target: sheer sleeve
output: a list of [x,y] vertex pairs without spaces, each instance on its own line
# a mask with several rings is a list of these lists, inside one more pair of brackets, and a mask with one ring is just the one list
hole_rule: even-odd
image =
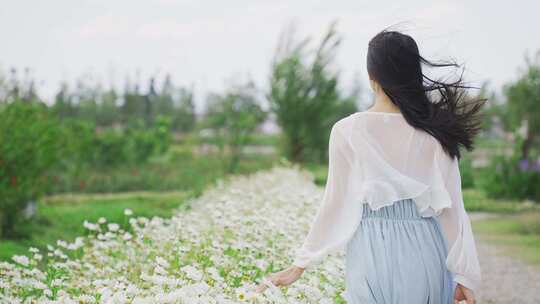
[[343,132],[338,128],[339,122],[332,127],[329,142],[329,155],[328,174],[324,194],[315,218],[312,223],[310,230],[301,248],[297,250],[293,265],[300,267],[305,268],[317,261],[321,260],[327,254],[339,248],[347,240],[350,230],[354,229],[354,223],[360,215],[350,214],[352,209],[346,208],[347,201],[346,196],[349,181],[348,178],[351,171],[351,160],[352,154],[350,146]]
[[449,252],[446,261],[446,266],[454,275],[454,280],[464,286],[475,291],[479,288],[481,280],[481,272],[478,259],[477,252],[469,218],[465,210],[463,201],[461,185],[461,180],[457,157],[451,160],[449,156],[445,155],[447,171],[446,186],[452,201],[452,206],[443,210],[439,218],[449,245]]

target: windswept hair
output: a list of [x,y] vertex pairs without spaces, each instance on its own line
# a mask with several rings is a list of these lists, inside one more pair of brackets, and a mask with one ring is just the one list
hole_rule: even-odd
[[416,42],[411,36],[395,31],[384,30],[372,38],[369,43],[367,59],[367,68],[369,77],[377,82],[395,105],[399,108],[407,122],[414,127],[425,131],[435,137],[450,156],[460,158],[460,146],[472,151],[474,136],[479,132],[481,123],[479,113],[486,100],[478,98],[474,100],[465,94],[471,87],[464,84],[462,71],[456,81],[435,80],[425,75],[422,71],[422,65],[433,68],[446,67],[460,68],[458,64],[452,62],[444,63],[437,63],[429,61],[421,56]]

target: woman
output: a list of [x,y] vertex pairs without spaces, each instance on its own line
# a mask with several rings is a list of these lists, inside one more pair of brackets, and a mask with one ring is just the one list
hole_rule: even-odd
[[292,266],[285,270],[270,275],[268,280],[259,285],[260,292],[268,285],[286,286],[296,281],[306,269],[332,251],[343,248],[346,254],[345,275],[346,288],[345,296],[348,303],[375,303],[436,304],[457,303],[463,300],[468,304],[475,303],[475,292],[480,284],[481,274],[469,219],[463,205],[459,168],[460,148],[472,149],[473,138],[479,129],[478,113],[484,100],[465,100],[465,88],[460,77],[457,81],[448,83],[433,80],[423,74],[421,65],[429,67],[457,67],[456,64],[435,64],[420,56],[416,42],[408,35],[393,31],[382,31],[369,42],[367,65],[371,86],[375,93],[375,103],[368,111],[355,113],[338,121],[332,128],[329,143],[329,172],[323,200],[306,240],[297,253]]

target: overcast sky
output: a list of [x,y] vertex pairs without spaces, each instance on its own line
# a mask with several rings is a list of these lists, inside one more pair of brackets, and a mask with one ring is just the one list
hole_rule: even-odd
[[366,85],[365,58],[368,40],[380,30],[390,25],[400,23],[399,29],[404,30],[416,39],[425,57],[436,59],[455,58],[466,65],[467,79],[477,84],[488,81],[494,89],[516,77],[518,68],[524,64],[524,53],[540,50],[540,1],[464,1],[374,1],[350,0],[315,1],[303,0],[143,0],[61,0],[39,1],[22,0],[12,1],[3,0],[0,9],[0,68],[5,72],[12,67],[21,68],[30,67],[39,83],[42,95],[51,96],[61,81],[71,82],[85,74],[92,74],[107,87],[110,83],[121,86],[128,75],[133,80],[138,70],[144,80],[150,75],[171,73],[174,83],[181,85],[193,85],[199,95],[212,91],[221,91],[228,82],[252,78],[262,89],[266,85],[271,61],[281,32],[293,21],[300,36],[310,35],[319,38],[331,22],[336,20],[343,39],[338,55],[338,65],[342,72],[344,84],[352,83],[355,72]]

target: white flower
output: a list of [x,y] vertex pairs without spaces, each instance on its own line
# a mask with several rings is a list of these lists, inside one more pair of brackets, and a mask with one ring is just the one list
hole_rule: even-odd
[[236,294],[237,300],[242,301],[242,302],[248,300],[247,292],[242,288],[240,288],[236,290]]
[[321,299],[319,303],[324,304],[330,304],[334,303],[334,300],[330,298],[325,298]]
[[170,266],[168,262],[163,258],[159,256],[156,256],[156,260],[157,264],[165,268],[168,268]]
[[101,217],[98,219],[98,223],[101,224],[105,224],[107,221],[104,217]]
[[119,225],[115,223],[109,223],[107,226],[109,231],[114,232],[118,231],[119,229]]
[[130,216],[133,215],[133,211],[130,209],[126,209],[125,208],[124,213],[126,216]]
[[258,260],[257,260],[255,264],[259,269],[264,270],[267,268],[268,264],[265,260],[260,259]]
[[95,231],[99,230],[99,226],[96,224],[91,223],[85,220],[83,224],[83,226],[87,229],[91,231]]
[[200,281],[202,278],[203,274],[194,267],[190,265],[188,265],[181,268],[181,269],[185,274],[186,272],[187,277],[195,281]]
[[90,295],[81,295],[77,298],[79,303],[94,303],[96,300],[94,296]]
[[159,265],[155,267],[154,270],[155,273],[161,275],[168,275],[168,274],[167,270],[162,267],[162,266]]
[[29,265],[30,261],[27,256],[18,255],[14,255],[12,258],[12,260],[21,265],[25,266],[25,267]]

